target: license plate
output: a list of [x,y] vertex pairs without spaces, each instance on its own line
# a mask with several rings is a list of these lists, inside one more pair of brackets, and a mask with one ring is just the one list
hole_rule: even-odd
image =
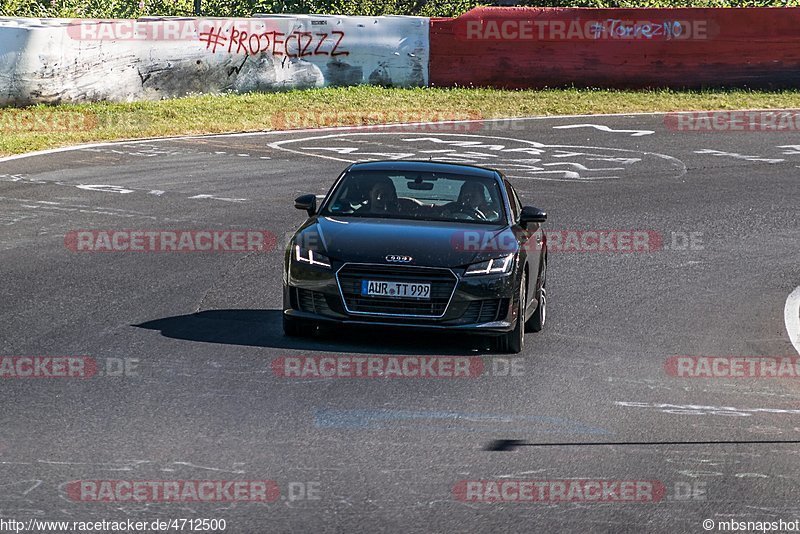
[[414,283],[383,281],[362,280],[361,293],[362,296],[375,296],[395,298],[430,299],[431,283]]

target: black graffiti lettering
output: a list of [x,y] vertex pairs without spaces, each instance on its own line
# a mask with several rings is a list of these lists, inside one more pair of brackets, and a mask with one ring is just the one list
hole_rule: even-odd
[[233,75],[234,73],[238,76],[241,72],[241,71],[249,56],[246,55],[242,60],[242,61],[238,66],[233,66],[228,68],[227,73],[229,77]]

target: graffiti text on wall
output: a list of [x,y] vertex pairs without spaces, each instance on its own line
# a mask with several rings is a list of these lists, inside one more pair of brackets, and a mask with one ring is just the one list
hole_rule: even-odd
[[285,56],[291,58],[300,58],[314,56],[347,56],[350,52],[344,49],[342,45],[346,33],[342,31],[316,32],[296,31],[288,33],[276,31],[266,31],[258,33],[252,33],[232,27],[212,27],[206,32],[200,34],[199,38],[213,54],[219,51],[235,54],[254,55],[263,53],[275,56]]

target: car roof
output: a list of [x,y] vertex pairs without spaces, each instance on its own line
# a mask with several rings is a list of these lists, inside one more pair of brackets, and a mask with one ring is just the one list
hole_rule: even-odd
[[420,171],[425,172],[457,174],[480,177],[497,178],[499,173],[493,169],[471,165],[422,160],[379,160],[381,161],[358,162],[350,166],[349,170],[353,171],[357,170],[362,171]]

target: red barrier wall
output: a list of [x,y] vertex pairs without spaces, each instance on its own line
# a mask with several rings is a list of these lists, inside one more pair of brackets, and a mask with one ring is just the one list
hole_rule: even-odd
[[430,41],[430,84],[437,86],[489,86],[511,88],[536,88],[572,85],[581,86],[627,88],[656,87],[692,88],[722,86],[744,86],[756,88],[800,87],[800,8],[731,8],[623,9],[563,8],[477,8],[455,19],[432,19]]

